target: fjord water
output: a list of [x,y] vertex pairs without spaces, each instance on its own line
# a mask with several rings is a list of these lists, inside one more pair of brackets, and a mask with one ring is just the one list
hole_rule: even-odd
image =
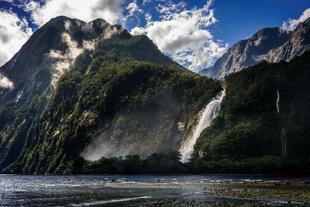
[[219,94],[212,100],[206,106],[199,114],[198,121],[197,125],[194,127],[192,132],[188,138],[183,142],[179,150],[180,153],[182,157],[181,156],[181,161],[185,163],[189,161],[194,150],[194,145],[195,147],[196,142],[203,130],[209,126],[210,126],[211,122],[215,119],[218,114],[219,113],[222,101],[225,95],[225,90],[224,90]]
[[289,205],[304,206],[310,203],[310,193],[309,179],[305,178],[299,179],[291,179],[273,177],[253,176],[189,176],[107,176],[32,176],[10,175],[0,175],[0,206],[107,206],[190,206],[214,206],[218,205],[223,206],[239,205],[254,206],[284,206]]

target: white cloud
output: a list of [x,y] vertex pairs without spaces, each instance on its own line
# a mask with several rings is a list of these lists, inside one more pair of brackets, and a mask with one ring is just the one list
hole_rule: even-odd
[[[150,12],[142,10],[139,6],[146,4],[153,3],[149,0],[143,0],[140,5],[134,0],[76,0],[72,1],[64,0],[45,0],[40,4],[32,0],[26,0],[21,8],[30,13],[34,23],[40,26],[56,16],[62,15],[83,20],[87,22],[97,18],[102,18],[112,24],[119,24],[126,25],[126,20],[139,26],[141,17],[144,17],[147,23],[144,27],[136,27],[130,32],[133,34],[145,34],[156,43],[162,51],[169,55],[175,60],[192,70],[199,70],[207,67],[213,64],[215,60],[223,54],[228,47],[217,41],[210,32],[208,27],[217,21],[211,8],[212,0],[210,0],[201,8],[186,9],[186,4],[182,1],[175,3],[169,0],[165,1],[161,0],[157,2],[158,6],[154,8],[158,13],[159,19],[154,20]],[[12,43],[9,47],[0,47],[0,64],[9,59],[29,37],[32,32],[29,28],[26,20],[19,20],[17,16],[10,12],[4,12],[14,18],[16,28],[12,35],[7,32],[2,32],[0,26],[0,39],[7,40]],[[0,20],[7,28],[7,21],[2,18]]]
[[[83,20],[87,22],[97,18],[102,18],[112,24],[118,23],[121,24],[127,19],[123,16],[124,0],[76,0],[72,1],[64,0],[47,0],[41,5],[35,1],[31,0],[27,0],[17,6],[30,13],[35,24],[41,26],[52,18],[62,15]],[[0,66],[9,60],[29,38],[32,34],[32,30],[28,25],[27,19],[21,19],[14,13],[10,11],[0,11]],[[8,2],[13,3],[11,0],[5,0]],[[135,9],[132,4],[130,9]]]
[[139,12],[143,12],[139,7],[136,1],[136,0],[128,4],[127,8],[126,9],[128,12],[128,16],[132,16],[136,13]]
[[23,5],[22,9],[23,7],[24,11],[29,12],[31,12],[39,8],[40,6],[40,4],[36,2],[31,1],[29,2],[24,5]]
[[[68,71],[69,71],[75,62],[76,58],[80,55],[86,50],[90,50],[90,51],[95,49],[95,45],[98,39],[87,40],[83,40],[83,42],[81,46],[79,46],[77,42],[70,36],[71,23],[68,21],[65,22],[65,27],[66,31],[62,34],[62,41],[67,47],[68,48],[64,51],[56,50],[51,50],[49,53],[49,57],[54,58],[55,62],[53,66],[53,71],[51,85],[55,88],[59,79]],[[104,39],[108,39],[112,37],[114,35],[118,33],[122,32],[122,30],[118,30],[116,26],[109,25],[107,29],[104,32],[103,37]]]
[[11,81],[6,77],[1,74],[0,75],[0,88],[2,88],[13,89],[14,87],[14,85],[12,81]]
[[60,77],[65,73],[70,70],[71,67],[74,63],[77,57],[81,54],[86,50],[94,50],[95,40],[91,41],[83,41],[83,44],[81,48],[78,44],[78,43],[73,40],[68,32],[69,28],[70,30],[70,24],[69,22],[65,22],[65,27],[67,31],[62,34],[62,42],[67,45],[67,50],[64,52],[56,50],[51,50],[49,54],[50,57],[55,59],[57,61],[54,65],[54,69],[52,77],[51,85],[55,87]]
[[309,8],[305,10],[301,16],[297,19],[290,19],[282,24],[282,29],[289,31],[291,31],[295,29],[298,25],[299,24],[303,22],[309,18],[310,18],[310,8]]
[[[35,23],[40,26],[42,25],[51,19],[57,16],[63,15],[68,17],[75,18],[88,22],[94,19],[99,18],[103,18],[108,22],[112,24],[121,23],[124,21],[123,12],[123,8],[124,0],[69,0],[47,0],[44,4],[40,6],[32,6],[33,9],[32,13],[32,17]],[[34,2],[32,0],[29,4]]]
[[145,5],[151,3],[151,0],[143,0],[143,5]]
[[15,14],[9,11],[0,11],[0,46],[1,44],[0,51],[0,66],[2,65],[12,57],[28,39],[31,35],[32,34],[32,30],[28,27],[28,22],[24,19],[19,19],[19,17]]
[[228,47],[216,41],[208,29],[208,27],[217,21],[214,15],[214,11],[210,7],[213,1],[208,1],[206,5],[201,8],[187,9],[185,3],[181,2],[177,4],[174,4],[168,1],[168,3],[158,6],[158,10],[161,15],[160,19],[154,22],[149,16],[147,25],[144,27],[136,27],[132,29],[131,33],[135,35],[145,34],[156,43],[160,50],[170,55],[173,59],[192,70],[196,71],[203,69],[212,65],[216,59],[223,55],[227,48]]

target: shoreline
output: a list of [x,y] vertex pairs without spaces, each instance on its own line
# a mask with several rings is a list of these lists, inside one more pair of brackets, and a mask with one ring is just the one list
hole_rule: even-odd
[[25,203],[30,203],[36,206],[41,206],[47,202],[51,206],[101,206],[162,207],[177,206],[181,207],[194,206],[201,206],[211,207],[220,206],[224,207],[241,206],[245,207],[260,206],[305,206],[310,205],[310,178],[302,179],[291,179],[281,177],[243,176],[238,175],[234,177],[230,176],[191,176],[156,176],[113,175],[115,176],[99,175],[77,176],[76,178],[70,175],[54,176],[37,175],[33,177],[13,175],[3,176],[0,175],[0,181],[4,185],[0,189],[4,204],[11,204],[15,202],[15,198],[24,199]]
[[45,174],[47,173],[41,174],[35,174],[37,173],[32,174],[28,174],[8,173],[0,173],[0,175],[6,175],[27,176],[75,176],[125,176],[152,176],[167,177],[171,176],[176,177],[180,177],[201,176],[207,176],[214,177],[218,176],[245,177],[249,177],[278,178],[286,178],[288,179],[293,178],[291,179],[298,178],[309,178],[310,180],[310,175],[298,174],[294,175],[280,174],[247,174],[243,173],[239,174],[234,173],[234,174],[225,173],[221,173],[217,174],[216,173],[204,174],[49,174],[51,173]]

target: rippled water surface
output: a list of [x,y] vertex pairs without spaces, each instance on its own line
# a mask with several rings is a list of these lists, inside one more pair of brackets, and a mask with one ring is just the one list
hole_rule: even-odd
[[310,206],[310,180],[307,178],[285,178],[254,176],[142,176],[31,176],[9,175],[0,175],[0,206],[242,206]]

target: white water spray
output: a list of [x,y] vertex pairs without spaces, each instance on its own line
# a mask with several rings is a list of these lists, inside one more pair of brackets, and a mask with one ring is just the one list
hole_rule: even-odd
[[195,146],[197,140],[204,129],[210,126],[211,122],[215,119],[218,114],[219,113],[222,101],[225,95],[225,90],[223,90],[220,94],[215,97],[199,114],[198,124],[195,126],[190,136],[185,139],[180,148],[179,151],[181,155],[181,162],[185,163],[189,161],[194,150],[194,146]]

